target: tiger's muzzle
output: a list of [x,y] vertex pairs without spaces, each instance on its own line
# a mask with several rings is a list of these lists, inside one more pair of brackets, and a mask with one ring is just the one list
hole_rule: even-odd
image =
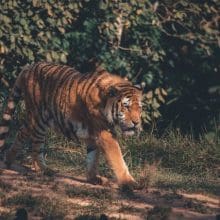
[[140,131],[141,133],[142,128],[141,123],[135,124],[133,122],[133,126],[130,126],[122,125],[121,128],[122,131],[125,136],[132,136],[136,134],[139,135]]

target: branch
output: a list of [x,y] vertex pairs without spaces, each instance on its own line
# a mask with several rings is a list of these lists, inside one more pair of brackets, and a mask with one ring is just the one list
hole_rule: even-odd
[[1,76],[0,80],[5,87],[8,88],[10,87],[9,83],[2,77]]

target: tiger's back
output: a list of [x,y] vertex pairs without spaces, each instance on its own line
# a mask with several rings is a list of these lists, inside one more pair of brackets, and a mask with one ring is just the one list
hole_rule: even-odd
[[25,71],[20,75],[20,80],[24,82],[22,90],[23,96],[28,113],[27,117],[32,118],[33,122],[32,126],[38,122],[45,127],[53,127],[57,130],[61,131],[65,135],[70,138],[72,137],[70,130],[72,125],[68,123],[68,119],[72,118],[72,111],[71,107],[78,105],[76,98],[77,83],[83,76],[73,68],[66,66],[61,66],[52,64],[44,63],[37,63],[32,66]]

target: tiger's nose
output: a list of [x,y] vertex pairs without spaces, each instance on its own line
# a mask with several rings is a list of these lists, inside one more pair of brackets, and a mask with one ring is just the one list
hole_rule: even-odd
[[139,123],[139,121],[132,121],[132,122],[135,128]]

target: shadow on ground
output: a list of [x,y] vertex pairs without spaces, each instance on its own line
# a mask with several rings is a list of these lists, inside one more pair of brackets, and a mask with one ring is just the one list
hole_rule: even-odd
[[52,176],[47,176],[35,173],[29,168],[21,166],[13,166],[11,170],[6,169],[2,163],[0,163],[0,213],[1,219],[13,219],[17,209],[24,208],[27,212],[30,219],[93,219],[147,219],[151,220],[156,219],[178,219],[209,220],[216,219],[216,216],[219,211],[219,202],[217,198],[200,194],[189,194],[170,189],[162,188],[143,190],[136,190],[132,193],[121,193],[118,189],[116,184],[112,183],[112,187],[104,187],[97,185],[88,184],[84,177],[75,177],[70,173],[57,173]]

